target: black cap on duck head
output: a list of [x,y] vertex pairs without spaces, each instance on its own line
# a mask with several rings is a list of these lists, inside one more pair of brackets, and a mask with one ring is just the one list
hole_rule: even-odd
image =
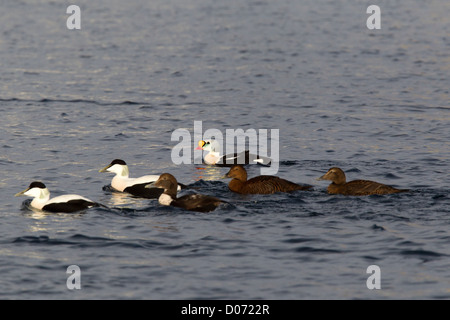
[[112,166],[113,165],[117,164],[122,165],[126,165],[125,161],[124,161],[120,159],[116,159],[112,161],[110,165]]
[[46,187],[44,183],[37,181],[32,182],[29,186],[29,189],[36,188],[45,189]]

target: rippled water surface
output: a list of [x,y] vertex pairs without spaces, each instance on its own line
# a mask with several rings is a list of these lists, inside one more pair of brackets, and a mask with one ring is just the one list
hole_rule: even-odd
[[[449,193],[450,121],[450,3],[446,0],[401,2],[377,1],[381,9],[381,30],[368,30],[366,25],[368,1],[226,1],[186,0],[75,1],[81,8],[81,30],[66,29],[66,5],[51,1],[6,1],[0,5],[0,151],[0,299],[450,299],[450,197]],[[280,166],[277,175],[289,180],[314,185],[314,191],[286,194],[243,196],[230,193],[226,180],[219,179],[228,169],[192,164],[176,165],[171,161],[172,132],[180,127],[193,133],[194,121],[202,121],[202,129],[279,129]],[[110,192],[106,187],[113,176],[97,172],[117,157],[129,163],[131,177],[169,172],[199,192],[217,196],[231,203],[209,214],[191,213],[159,205],[157,201],[138,199]],[[45,182],[54,196],[70,192],[83,195],[109,206],[77,214],[50,214],[28,210],[26,199],[13,197],[36,179]],[[315,180],[333,166],[344,168],[349,179],[370,179],[413,191],[407,193],[384,196],[349,197],[326,194],[327,182]],[[81,290],[68,290],[66,267],[77,264],[81,270]],[[381,272],[381,290],[369,290],[366,285],[369,265],[379,265]],[[249,176],[260,175],[259,167],[250,167]]]

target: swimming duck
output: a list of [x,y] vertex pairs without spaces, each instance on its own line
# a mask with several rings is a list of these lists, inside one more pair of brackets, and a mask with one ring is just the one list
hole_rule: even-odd
[[42,182],[35,181],[31,183],[27,189],[14,195],[19,196],[25,195],[34,198],[31,202],[31,207],[40,210],[51,212],[71,213],[88,209],[89,208],[101,206],[99,204],[82,196],[71,194],[58,196],[50,199],[50,192]]
[[[144,198],[155,199],[161,195],[163,191],[158,188],[145,188],[149,183],[154,182],[161,176],[157,175],[147,175],[137,178],[129,178],[129,169],[127,165],[123,160],[119,159],[115,159],[107,166],[99,170],[99,172],[111,172],[116,174],[113,178],[111,182],[111,187],[116,190],[120,192],[125,192],[135,196]],[[177,187],[181,190],[181,184]]]
[[209,165],[214,165],[218,166],[229,167],[235,164],[258,164],[268,166],[271,164],[271,159],[267,157],[252,154],[247,150],[239,153],[235,153],[221,156],[220,151],[220,147],[219,143],[215,140],[199,140],[197,150],[209,151],[209,153],[203,157],[205,163]]
[[405,189],[397,189],[393,187],[376,182],[372,181],[364,180],[357,180],[346,182],[346,178],[345,174],[343,170],[337,167],[332,167],[334,168],[329,169],[327,173],[316,180],[329,180],[333,182],[327,188],[328,193],[333,194],[352,195],[356,196],[371,195],[380,195],[396,193],[410,191]]
[[195,194],[185,195],[177,199],[177,186],[178,184],[176,178],[172,175],[168,173],[163,173],[157,181],[147,186],[146,188],[153,188],[155,187],[162,188],[163,192],[160,196],[158,200],[160,204],[167,206],[172,206],[182,208],[191,211],[205,212],[209,212],[214,210],[221,204],[225,202],[215,197],[199,194]]
[[278,192],[291,192],[297,190],[307,190],[313,187],[311,186],[306,186],[297,184],[275,176],[261,175],[247,180],[247,173],[244,167],[240,165],[233,165],[224,177],[227,178],[233,178],[229,184],[229,188],[231,191],[243,194],[270,194]]

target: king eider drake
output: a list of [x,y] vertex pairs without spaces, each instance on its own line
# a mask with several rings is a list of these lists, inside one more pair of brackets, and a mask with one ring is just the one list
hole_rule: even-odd
[[224,177],[225,178],[232,178],[228,186],[231,191],[242,194],[272,194],[278,192],[290,192],[298,190],[307,190],[313,187],[311,186],[300,185],[278,177],[265,175],[254,177],[247,181],[247,171],[240,165],[234,165]]
[[336,167],[332,167],[334,168],[329,169],[327,173],[316,180],[329,180],[333,182],[327,188],[328,193],[333,194],[338,194],[354,196],[375,195],[381,195],[404,192],[410,191],[405,189],[397,189],[393,187],[376,182],[372,181],[364,180],[357,180],[346,182],[346,177],[344,171]]
[[31,207],[42,211],[64,213],[71,213],[88,209],[92,207],[97,207],[101,205],[82,196],[71,194],[58,196],[50,199],[50,192],[42,182],[32,182],[26,190],[25,190],[14,195],[19,196],[25,195],[34,198],[31,202]]
[[221,149],[219,143],[215,140],[199,140],[197,150],[209,151],[209,153],[205,155],[203,159],[205,163],[209,165],[213,165],[225,167],[229,167],[235,164],[240,164],[244,165],[249,164],[258,164],[268,166],[271,164],[271,159],[267,157],[251,154],[248,150],[238,153],[229,154],[225,155],[221,155],[220,150]]
[[189,211],[208,212],[215,210],[219,205],[225,202],[217,198],[211,196],[198,194],[193,194],[185,195],[177,199],[177,182],[176,178],[172,175],[168,173],[163,173],[157,181],[147,186],[149,188],[157,187],[162,188],[163,192],[158,200],[160,204],[167,206],[172,206],[182,208]]
[[[148,175],[142,176],[138,178],[129,178],[129,169],[127,165],[123,160],[119,159],[115,159],[107,166],[99,170],[99,172],[111,172],[116,174],[113,178],[111,182],[111,187],[117,191],[121,192],[125,192],[137,197],[145,198],[154,199],[158,198],[162,193],[162,189],[156,188],[144,188],[149,184],[159,179],[159,175]],[[181,189],[181,185],[179,185],[177,189]]]

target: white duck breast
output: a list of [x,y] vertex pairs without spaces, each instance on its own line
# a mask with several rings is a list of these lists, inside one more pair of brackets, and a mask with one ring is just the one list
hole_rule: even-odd
[[162,193],[158,199],[158,202],[163,205],[168,206],[172,203],[174,199],[170,195],[163,193]]
[[39,182],[34,182],[30,184],[29,188],[23,191],[16,194],[15,196],[19,196],[23,195],[28,196],[34,198],[30,205],[34,208],[40,210],[51,212],[55,212],[70,213],[85,210],[92,207],[98,207],[99,204],[87,198],[78,195],[72,194],[59,196],[54,198],[50,199],[50,192],[43,183]]
[[220,146],[218,142],[214,140],[210,140],[206,141],[201,140],[198,144],[197,150],[209,151],[209,153],[205,155],[203,159],[206,164],[212,165],[229,167],[236,164],[246,165],[244,164],[258,164],[268,166],[272,163],[270,158],[250,153],[249,150],[243,151],[239,153],[235,153],[220,156]]
[[[128,193],[137,197],[154,199],[159,197],[162,193],[162,190],[158,188],[145,188],[145,186],[159,179],[159,175],[148,175],[142,176],[138,178],[129,178],[129,169],[125,161],[119,159],[115,159],[107,166],[98,172],[111,172],[116,174],[113,178],[111,182],[111,187],[116,190],[120,192],[124,192]],[[181,190],[181,185],[177,187]]]

